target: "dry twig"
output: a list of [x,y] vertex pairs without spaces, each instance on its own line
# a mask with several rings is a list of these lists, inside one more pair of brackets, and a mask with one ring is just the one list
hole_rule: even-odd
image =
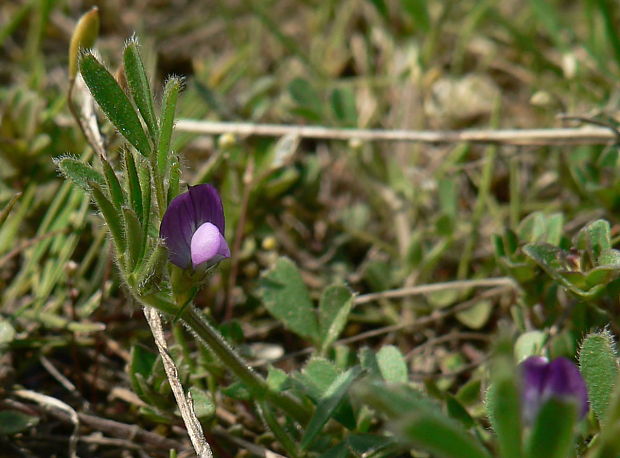
[[385,299],[405,297],[416,295],[426,294],[451,289],[464,289],[480,287],[494,287],[503,286],[517,288],[514,280],[509,277],[497,277],[493,278],[442,282],[396,289],[362,295],[355,297],[355,304],[361,304],[381,299]]
[[69,439],[69,449],[68,456],[72,458],[77,458],[77,446],[80,421],[77,412],[69,405],[53,397],[41,394],[30,390],[20,389],[13,392],[15,395],[27,400],[34,402],[51,411],[60,411],[66,414],[74,426],[74,430]]
[[302,138],[341,140],[384,141],[394,141],[432,143],[454,143],[463,142],[512,145],[550,145],[607,144],[616,140],[614,132],[608,128],[600,127],[566,128],[532,129],[478,129],[451,131],[422,131],[408,130],[335,128],[320,126],[306,126],[250,123],[246,122],[217,122],[186,119],[179,119],[176,124],[176,129],[180,131],[205,135],[218,135],[227,133],[243,136],[261,136],[278,137],[286,135],[295,135]]
[[169,354],[167,348],[167,344],[163,332],[163,328],[160,315],[156,309],[149,307],[145,307],[144,313],[150,328],[163,363],[168,380],[174,395],[189,436],[196,453],[199,458],[212,458],[213,456],[211,449],[204,436],[201,425],[196,416],[193,408],[193,404],[190,395],[186,396],[182,386],[179,380],[177,370],[173,360]]

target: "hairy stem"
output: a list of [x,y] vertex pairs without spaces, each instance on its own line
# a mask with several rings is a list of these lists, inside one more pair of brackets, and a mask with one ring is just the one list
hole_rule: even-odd
[[[217,356],[220,360],[248,389],[252,394],[256,402],[265,401],[280,409],[300,424],[304,425],[309,421],[311,413],[307,407],[298,400],[288,394],[275,391],[270,388],[264,378],[252,369],[241,357],[225,340],[217,330],[205,320],[201,312],[192,305],[188,305],[180,314],[180,318],[185,324],[198,338],[203,345]],[[175,316],[178,312],[179,307],[161,294],[146,296],[137,298],[142,302],[170,315]]]

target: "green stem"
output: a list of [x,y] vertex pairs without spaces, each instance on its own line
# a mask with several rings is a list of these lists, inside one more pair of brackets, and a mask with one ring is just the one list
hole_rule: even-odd
[[[265,401],[279,408],[302,425],[306,425],[310,417],[310,412],[301,402],[285,393],[274,391],[270,388],[265,380],[249,366],[225,340],[217,330],[203,318],[202,314],[192,305],[188,305],[180,316],[181,320],[197,335],[202,343],[219,358],[223,365],[231,371],[249,390],[258,402]],[[178,313],[178,307],[170,300],[159,295],[140,297],[141,302],[154,307],[163,312],[173,316]]]

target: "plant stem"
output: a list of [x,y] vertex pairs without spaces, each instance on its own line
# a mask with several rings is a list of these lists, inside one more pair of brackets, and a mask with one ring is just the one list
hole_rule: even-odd
[[213,353],[217,355],[227,368],[233,372],[247,387],[256,398],[256,401],[264,400],[278,407],[302,425],[306,424],[310,417],[310,412],[302,403],[287,394],[272,390],[264,379],[249,366],[224,339],[219,332],[204,319],[199,311],[192,305],[186,308],[181,318],[187,325]]
[[[264,378],[254,371],[225,340],[217,330],[205,320],[200,311],[192,305],[188,305],[179,317],[195,335],[199,337],[199,341],[219,358],[225,367],[229,369],[249,390],[257,402],[265,401],[279,408],[302,425],[307,424],[311,414],[308,408],[299,401],[285,393],[274,391],[270,388]],[[156,295],[145,296],[139,297],[140,301],[170,315],[175,316],[180,308],[169,299],[160,294]]]

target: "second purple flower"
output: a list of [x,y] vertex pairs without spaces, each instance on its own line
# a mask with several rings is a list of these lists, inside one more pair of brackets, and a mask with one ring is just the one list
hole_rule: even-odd
[[168,250],[170,262],[184,269],[192,267],[197,268],[201,266],[211,267],[223,259],[230,257],[230,250],[224,237],[225,229],[224,213],[221,199],[215,188],[207,183],[195,186],[190,186],[187,192],[179,195],[172,200],[162,219],[160,230],[160,236],[164,241]]
[[550,398],[555,398],[575,402],[578,408],[578,417],[583,418],[588,410],[588,399],[586,385],[577,367],[567,358],[559,357],[550,362],[546,358],[539,356],[531,356],[520,364],[522,380],[522,403],[524,420],[529,424],[533,423],[541,406]]

